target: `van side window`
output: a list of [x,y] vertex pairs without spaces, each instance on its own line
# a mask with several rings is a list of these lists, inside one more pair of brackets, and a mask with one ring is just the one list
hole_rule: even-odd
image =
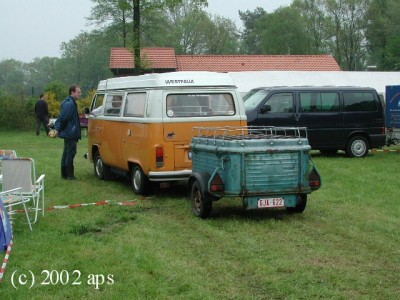
[[146,93],[131,93],[127,95],[127,97],[125,105],[124,113],[123,115],[127,117],[144,117],[146,100]]
[[104,115],[113,116],[119,116],[121,111],[122,102],[123,96],[121,95],[108,95],[106,99],[105,107],[104,111]]
[[375,111],[377,110],[377,106],[374,95],[372,92],[343,92],[343,95],[345,111]]
[[182,117],[198,117],[221,116],[230,116],[235,114],[235,106],[232,94],[226,93],[205,94],[169,94],[166,99],[166,115],[171,118]]
[[92,115],[98,116],[97,115],[101,114],[103,106],[104,94],[97,94],[93,100],[91,106],[90,110]]
[[273,95],[269,98],[265,104],[270,105],[271,109],[270,112],[273,113],[282,113],[293,112],[293,94],[291,93],[278,93]]
[[340,111],[340,106],[339,97],[338,93],[334,92],[300,92],[300,96],[301,112],[335,112]]

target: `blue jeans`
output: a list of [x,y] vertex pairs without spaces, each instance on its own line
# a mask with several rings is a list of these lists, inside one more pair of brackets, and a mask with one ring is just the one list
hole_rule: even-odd
[[77,152],[77,146],[78,140],[64,139],[64,148],[61,161],[61,167],[66,167],[71,166],[72,168],[73,164],[74,158]]

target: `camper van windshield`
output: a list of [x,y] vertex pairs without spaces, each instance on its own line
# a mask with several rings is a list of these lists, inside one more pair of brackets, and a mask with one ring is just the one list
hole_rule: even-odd
[[258,106],[263,99],[265,99],[265,98],[269,92],[269,90],[263,89],[255,89],[250,91],[243,97],[244,101],[244,104],[245,110],[249,110],[253,109]]
[[169,94],[166,99],[166,115],[171,118],[184,117],[197,117],[220,116],[230,116],[235,114],[235,107],[232,94],[226,93],[196,93],[194,94]]

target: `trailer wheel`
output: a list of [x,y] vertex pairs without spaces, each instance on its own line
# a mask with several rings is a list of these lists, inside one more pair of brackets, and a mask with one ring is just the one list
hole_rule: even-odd
[[197,180],[195,180],[192,185],[191,192],[192,206],[192,210],[195,216],[199,217],[204,219],[210,216],[212,209],[212,200],[207,197],[204,194],[201,190],[199,184]]
[[138,195],[144,195],[148,192],[149,186],[150,184],[148,179],[145,175],[140,166],[136,165],[133,165],[131,171],[131,183],[133,192]]
[[104,180],[110,179],[111,175],[111,170],[109,166],[104,163],[100,155],[99,151],[96,151],[96,152],[94,156],[94,172],[97,178]]
[[355,157],[359,158],[367,156],[369,151],[369,146],[368,142],[366,138],[362,136],[355,136],[351,138],[350,139],[346,148],[346,152],[347,156],[351,157]]
[[287,207],[287,212],[292,213],[301,213],[305,210],[307,203],[307,194],[302,194],[298,196],[299,200],[299,201],[295,207]]

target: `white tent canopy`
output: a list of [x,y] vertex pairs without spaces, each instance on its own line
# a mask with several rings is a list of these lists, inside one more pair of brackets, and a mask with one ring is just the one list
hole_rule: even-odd
[[385,87],[388,85],[400,85],[400,72],[379,72],[329,71],[319,72],[321,71],[251,71],[247,72],[229,72],[240,92],[244,94],[253,88],[271,86],[350,86],[371,87],[376,89],[378,93],[384,95],[385,93]]

